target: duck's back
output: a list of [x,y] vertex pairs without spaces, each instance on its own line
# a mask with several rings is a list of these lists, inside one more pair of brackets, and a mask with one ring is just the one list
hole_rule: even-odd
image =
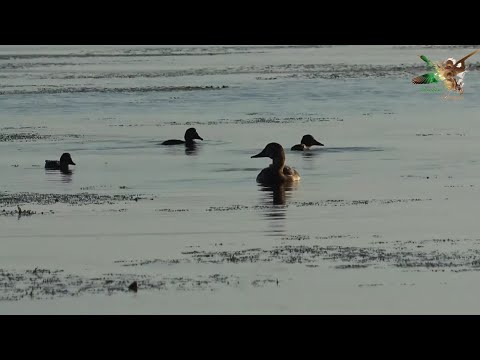
[[163,142],[162,145],[174,145],[185,144],[185,141],[181,140],[173,139],[172,140],[168,140]]
[[294,145],[291,149],[293,151],[304,151],[305,147],[305,145],[303,144],[296,144],[298,145]]
[[301,177],[300,176],[298,172],[293,168],[289,166],[285,166],[283,172],[285,176],[289,178],[290,181],[299,181]]
[[60,161],[56,160],[45,160],[45,168],[47,169],[51,169],[56,170],[60,169]]

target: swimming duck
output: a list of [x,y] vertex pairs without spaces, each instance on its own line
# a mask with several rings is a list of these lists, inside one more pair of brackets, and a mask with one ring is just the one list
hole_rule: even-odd
[[302,138],[301,143],[293,146],[290,150],[297,151],[302,151],[307,150],[314,145],[323,146],[325,145],[321,143],[314,139],[315,138],[311,135],[304,135]]
[[69,164],[70,165],[76,165],[73,161],[70,154],[68,153],[63,153],[59,161],[57,160],[45,160],[45,169],[54,170],[68,171]]
[[269,167],[262,170],[258,175],[256,179],[257,183],[270,184],[300,181],[300,174],[294,169],[288,166],[285,166],[285,153],[283,147],[277,143],[269,143],[260,153],[251,157],[252,158],[268,157],[272,159],[272,163]]
[[190,128],[186,130],[185,135],[184,137],[185,141],[181,140],[168,140],[163,142],[162,145],[175,145],[184,144],[187,146],[191,146],[195,144],[194,139],[198,139],[203,141],[203,138],[199,136],[195,128]]

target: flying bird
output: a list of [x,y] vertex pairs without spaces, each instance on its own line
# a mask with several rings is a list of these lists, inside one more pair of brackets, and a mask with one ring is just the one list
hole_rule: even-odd
[[427,84],[444,82],[445,87],[449,90],[456,90],[463,93],[463,84],[464,86],[463,78],[465,74],[466,65],[465,64],[465,60],[479,52],[480,52],[480,49],[474,51],[457,61],[452,58],[448,58],[445,62],[436,64],[431,61],[424,55],[420,55],[420,58],[427,63],[427,67],[430,72],[413,78],[412,81],[413,84]]

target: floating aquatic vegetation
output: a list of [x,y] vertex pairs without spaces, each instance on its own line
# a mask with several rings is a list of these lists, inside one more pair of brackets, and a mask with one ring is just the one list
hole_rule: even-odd
[[52,204],[60,203],[78,206],[96,204],[113,204],[123,202],[129,202],[143,200],[147,199],[144,195],[134,194],[109,195],[88,193],[68,194],[55,194],[33,193],[12,193],[0,192],[0,206],[14,206],[24,204],[53,205]]

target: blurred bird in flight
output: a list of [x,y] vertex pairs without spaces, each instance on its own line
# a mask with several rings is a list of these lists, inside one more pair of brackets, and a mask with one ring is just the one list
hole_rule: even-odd
[[434,63],[425,56],[420,54],[420,58],[427,63],[427,67],[430,72],[413,78],[412,81],[413,84],[427,84],[443,82],[448,91],[457,91],[461,94],[463,94],[464,78],[466,71],[465,60],[479,52],[480,52],[480,49],[474,51],[457,61],[453,58],[449,58],[442,63]]

